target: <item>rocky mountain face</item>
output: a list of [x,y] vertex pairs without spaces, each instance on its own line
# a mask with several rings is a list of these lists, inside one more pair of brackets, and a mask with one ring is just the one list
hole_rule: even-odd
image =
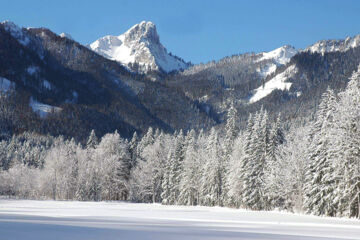
[[346,39],[342,40],[323,40],[319,41],[312,45],[306,48],[304,51],[309,51],[313,53],[317,52],[323,54],[327,52],[334,52],[339,51],[344,52],[353,48],[360,46],[360,35],[357,35],[353,37],[347,37]]
[[87,46],[92,50],[109,59],[117,61],[135,71],[145,73],[151,71],[162,71],[166,73],[183,69],[186,69],[190,64],[186,63],[181,59],[167,52],[166,48],[160,43],[160,39],[155,26],[152,22],[146,22],[144,21],[135,25],[126,32],[118,36],[106,36],[99,39]]

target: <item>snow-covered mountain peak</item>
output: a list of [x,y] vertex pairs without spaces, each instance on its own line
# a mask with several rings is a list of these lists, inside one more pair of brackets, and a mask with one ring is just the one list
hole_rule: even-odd
[[160,41],[156,28],[155,24],[151,22],[142,21],[141,23],[137,24],[130,28],[127,32],[123,34],[125,38],[125,40],[130,41],[148,41],[159,45]]
[[261,53],[262,55],[262,57],[257,61],[269,60],[267,59],[273,60],[278,64],[279,64],[283,65],[288,63],[293,56],[298,52],[294,47],[289,45],[286,45],[269,52],[265,52]]
[[347,37],[346,39],[340,40],[323,40],[319,41],[312,45],[306,48],[304,51],[309,51],[313,53],[317,52],[318,53],[322,53],[339,51],[343,52],[356,47],[360,46],[360,35],[357,35],[353,37]]
[[109,59],[117,61],[140,72],[146,72],[152,70],[162,70],[166,72],[170,72],[174,70],[186,69],[189,65],[182,60],[168,53],[165,47],[160,43],[160,39],[155,25],[151,22],[142,21],[141,23],[135,25],[123,34],[116,36],[109,35],[101,38],[90,44],[89,48],[101,55]]

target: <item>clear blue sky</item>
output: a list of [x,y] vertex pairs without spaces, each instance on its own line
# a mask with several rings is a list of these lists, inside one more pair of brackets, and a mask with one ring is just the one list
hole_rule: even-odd
[[289,43],[297,48],[303,48],[321,39],[346,38],[344,37],[360,34],[360,0],[242,0],[221,0],[217,1],[209,0],[178,0],[95,0],[60,0],[56,1],[46,0],[0,0],[0,21],[10,20],[21,26],[46,27],[57,33],[66,32],[72,35],[74,39],[83,44],[87,44],[104,35],[118,35],[124,32],[133,25],[143,20],[154,22],[157,26],[161,41],[168,50],[188,61],[196,63],[219,59],[225,56],[238,53],[268,51]]

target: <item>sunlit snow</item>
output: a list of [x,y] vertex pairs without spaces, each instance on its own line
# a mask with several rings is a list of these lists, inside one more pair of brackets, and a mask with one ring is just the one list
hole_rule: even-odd
[[167,53],[167,51],[164,46],[160,42],[157,34],[155,25],[151,22],[147,22],[143,21],[129,29],[127,32],[118,36],[106,36],[99,39],[89,45],[89,48],[105,57],[119,62],[126,65],[130,63],[137,63],[146,70],[158,70],[157,67],[159,67],[166,72],[169,72],[175,70],[184,69],[187,67],[185,63]]
[[158,240],[209,239],[219,240],[232,239],[260,239],[265,240],[269,239],[304,240],[357,239],[360,234],[360,225],[358,220],[327,218],[276,212],[256,212],[216,207],[197,207],[165,206],[157,204],[137,204],[117,202],[86,202],[52,201],[4,200],[0,200],[0,228],[1,238],[8,240],[23,239],[32,240],[55,239],[59,240],[68,239],[84,240],[93,239],[149,240],[154,239]]
[[296,73],[297,69],[295,65],[291,65],[283,72],[277,75],[273,78],[265,83],[264,86],[260,86],[260,87],[254,90],[254,94],[251,97],[249,101],[251,103],[258,101],[263,98],[270,94],[273,91],[277,89],[282,90],[289,90],[292,84],[292,83],[286,81],[290,78]]
[[291,58],[295,55],[296,55],[297,51],[294,47],[287,45],[286,45],[269,52],[264,52],[263,51],[262,56],[258,61],[262,61],[265,60],[270,59],[274,60],[277,64],[281,64],[283,65],[289,62]]

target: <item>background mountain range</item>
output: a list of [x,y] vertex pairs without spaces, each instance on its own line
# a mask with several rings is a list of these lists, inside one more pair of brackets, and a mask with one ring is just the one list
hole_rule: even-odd
[[0,23],[0,87],[1,91],[0,122],[2,139],[26,131],[33,131],[43,134],[62,135],[84,141],[92,128],[99,136],[117,129],[123,137],[130,137],[134,131],[141,133],[151,126],[170,132],[178,130],[205,129],[214,126],[222,126],[229,107],[233,102],[238,111],[240,127],[250,114],[264,107],[269,111],[270,117],[275,118],[280,112],[289,125],[298,123],[313,117],[322,94],[329,86],[337,92],[344,88],[349,78],[360,62],[360,35],[342,40],[322,40],[304,49],[297,49],[287,45],[269,52],[240,54],[229,56],[217,61],[194,65],[170,53],[161,43],[155,25],[150,22],[141,22],[119,36],[106,36],[95,41],[87,46],[83,46],[66,34],[58,35],[46,28],[21,28],[8,21]]

